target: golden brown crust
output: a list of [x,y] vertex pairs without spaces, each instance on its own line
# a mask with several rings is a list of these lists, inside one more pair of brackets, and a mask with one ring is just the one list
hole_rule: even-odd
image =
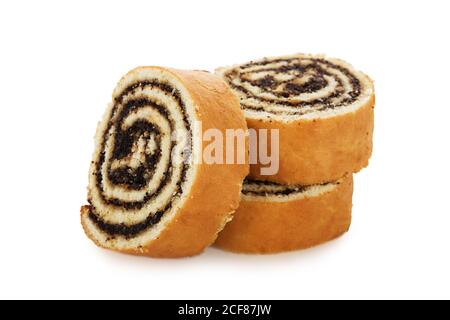
[[344,175],[356,172],[367,166],[372,152],[372,139],[374,123],[374,95],[368,102],[355,111],[327,118],[308,119],[294,121],[286,123],[275,121],[267,121],[248,118],[247,123],[249,128],[260,129],[279,129],[279,170],[277,174],[269,176],[260,175],[260,164],[250,165],[250,178],[288,184],[314,184],[337,180]]
[[[248,173],[248,164],[208,164],[202,163],[196,165],[196,174],[192,187],[184,204],[167,224],[156,239],[149,242],[142,248],[122,251],[130,254],[171,258],[196,255],[201,252],[216,239],[218,233],[229,219],[239,204],[242,181]],[[225,133],[225,129],[247,129],[246,123],[238,101],[226,84],[220,77],[203,71],[187,71],[171,69],[166,69],[176,76],[183,84],[190,94],[196,108],[198,120],[202,121],[202,129],[215,128]],[[87,234],[97,245],[102,246],[89,231],[83,220],[89,208],[85,206],[81,210],[83,226]]]
[[331,240],[346,232],[350,226],[352,201],[353,182],[352,175],[343,178],[338,186],[332,190],[318,196],[303,198],[286,202],[280,202],[256,200],[242,200],[238,209],[235,213],[232,221],[228,223],[215,242],[215,246],[230,251],[241,253],[256,253],[263,254],[280,252],[306,248]]

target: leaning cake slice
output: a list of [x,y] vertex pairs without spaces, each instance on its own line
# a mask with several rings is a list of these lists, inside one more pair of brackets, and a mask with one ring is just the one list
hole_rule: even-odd
[[215,75],[200,71],[185,71],[155,67],[141,67],[131,71],[120,80],[113,94],[113,100],[97,129],[94,154],[89,173],[88,205],[81,207],[81,221],[87,235],[99,246],[127,253],[160,257],[179,257],[197,254],[213,242],[238,205],[243,178],[248,174],[248,164],[202,164],[202,133],[193,129],[199,120],[204,131],[212,127],[224,133],[226,129],[237,129],[246,130],[245,120],[236,98],[222,79]]
[[252,180],[248,179],[244,182],[241,203],[232,220],[219,235],[215,245],[225,250],[241,253],[252,253],[267,254],[302,249],[317,245],[333,239],[343,234],[349,229],[351,218],[353,183],[351,174],[335,181],[316,185],[285,185],[269,182]]
[[279,171],[271,176],[261,174],[261,164],[250,165],[250,177],[254,179],[265,180],[289,184],[315,184],[336,180],[346,174],[354,173],[367,166],[372,150],[372,138],[374,115],[374,90],[372,82],[368,77],[344,61],[319,55],[296,54],[296,55],[262,59],[243,64],[218,69],[217,73],[223,77],[240,100],[241,107],[244,111],[248,127],[254,129],[279,129]]

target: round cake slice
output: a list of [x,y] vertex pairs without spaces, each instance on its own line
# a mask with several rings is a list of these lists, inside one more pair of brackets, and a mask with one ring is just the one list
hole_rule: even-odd
[[245,120],[237,99],[222,79],[216,75],[201,71],[186,71],[156,67],[140,67],[131,71],[122,78],[113,93],[113,100],[98,127],[95,139],[95,149],[89,172],[88,205],[81,207],[81,221],[86,234],[99,246],[121,252],[158,257],[178,257],[195,255],[212,243],[238,206],[243,179],[248,173],[248,163],[227,164],[203,163],[202,158],[202,133],[197,128],[218,130],[224,134],[227,129],[247,130]]
[[243,186],[241,203],[232,220],[219,235],[214,245],[222,249],[239,253],[255,253],[262,254],[275,253],[311,247],[333,239],[346,232],[349,228],[351,221],[353,183],[352,174],[335,181],[317,185],[285,185],[264,181],[246,179]]
[[262,59],[243,64],[218,69],[217,73],[223,77],[240,100],[241,107],[244,111],[248,127],[256,130],[263,129],[279,129],[279,171],[272,175],[263,175],[261,169],[264,165],[259,162],[250,165],[250,178],[289,184],[315,184],[336,180],[346,174],[357,172],[367,165],[372,151],[372,138],[374,118],[374,90],[372,81],[366,76],[344,61],[319,55],[296,54],[296,55]]

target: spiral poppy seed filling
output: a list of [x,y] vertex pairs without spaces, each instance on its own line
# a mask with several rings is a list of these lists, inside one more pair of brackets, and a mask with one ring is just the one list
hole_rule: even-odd
[[309,185],[291,185],[281,184],[273,182],[256,180],[248,178],[247,177],[244,181],[242,189],[242,194],[248,198],[260,198],[283,197],[287,197],[299,195],[315,190],[328,189],[340,184],[340,180],[336,181],[319,184]]
[[[188,115],[180,92],[169,84],[154,79],[146,81],[140,81],[126,87],[114,100],[108,120],[101,136],[100,151],[91,173],[95,178],[96,199],[89,197],[90,209],[89,218],[100,230],[113,237],[118,235],[130,238],[146,230],[159,222],[164,214],[172,208],[173,203],[183,192],[192,152],[192,139],[191,120]],[[133,215],[136,211],[143,210],[157,200],[160,205],[149,210],[145,218],[131,223],[115,223],[108,221],[100,215],[97,206],[125,211],[124,215]],[[177,140],[173,141],[172,134],[181,128],[188,137],[187,143],[181,146]],[[178,170],[175,174],[173,154],[178,154],[185,161],[177,161]],[[120,197],[115,188],[120,188],[125,197]],[[175,105],[170,111],[167,103]],[[135,195],[129,198],[128,193]],[[107,193],[105,189],[111,189]]]
[[222,75],[239,97],[243,109],[259,112],[263,111],[271,115],[300,116],[310,113],[348,106],[355,102],[360,98],[363,91],[362,83],[354,73],[345,66],[323,58],[302,56],[287,58],[266,59],[226,69]]

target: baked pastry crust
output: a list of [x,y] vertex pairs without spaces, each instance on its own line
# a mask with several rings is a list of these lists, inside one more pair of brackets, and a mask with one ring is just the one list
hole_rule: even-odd
[[352,175],[348,175],[335,183],[319,186],[316,191],[305,191],[287,200],[281,196],[276,199],[268,199],[258,196],[243,196],[239,208],[235,213],[232,221],[228,223],[215,242],[216,247],[229,251],[240,253],[247,253],[268,254],[307,248],[329,241],[345,233],[349,228],[351,221],[351,215],[353,182]]
[[[120,248],[104,240],[108,237],[101,234],[103,232],[96,227],[89,218],[90,205],[81,207],[81,222],[88,237],[101,247],[131,254],[158,257],[178,257],[191,256],[199,253],[216,239],[218,233],[231,218],[233,213],[239,204],[242,182],[249,169],[248,164],[208,164],[202,163],[195,163],[194,180],[183,203],[170,220],[166,221],[157,236],[145,243],[135,247]],[[197,120],[201,121],[203,129],[215,128],[225,133],[225,129],[247,129],[245,121],[237,100],[224,81],[218,76],[202,71],[188,71],[155,67],[140,67],[129,72],[127,76],[145,69],[157,69],[170,74],[180,81],[189,94],[194,106]],[[202,139],[195,135],[193,139]]]
[[373,146],[372,141],[374,122],[374,96],[366,104],[355,111],[330,118],[299,120],[287,123],[271,121],[266,121],[259,119],[247,119],[248,128],[258,129],[279,129],[279,169],[277,173],[271,176],[261,175],[261,167],[266,167],[257,163],[250,166],[250,177],[261,180],[265,180],[288,184],[314,184],[335,180],[346,174],[356,173],[368,165]]

